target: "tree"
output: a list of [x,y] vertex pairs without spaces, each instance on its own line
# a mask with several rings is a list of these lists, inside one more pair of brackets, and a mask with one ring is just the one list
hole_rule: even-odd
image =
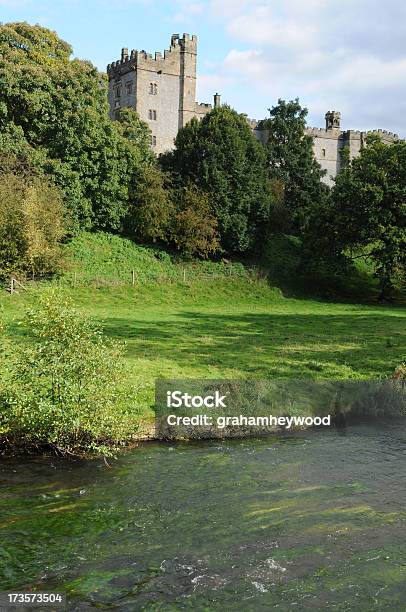
[[20,168],[14,158],[1,158],[0,163],[0,278],[5,278],[12,273],[28,273],[32,275],[56,272],[59,268],[61,261],[60,242],[64,235],[66,223],[60,190],[43,177],[37,175],[28,168]]
[[170,238],[170,225],[172,221],[174,213],[174,208],[171,201],[169,191],[166,187],[165,182],[166,178],[164,173],[156,165],[152,164],[145,167],[141,173],[136,177],[131,199],[131,203],[126,220],[126,228],[128,233],[137,237],[142,240],[157,242],[157,240],[168,242]]
[[350,260],[360,256],[367,257],[372,261],[381,289],[380,299],[391,300],[395,286],[404,285],[406,262],[406,142],[400,141],[386,146],[377,136],[370,136],[359,157],[349,161],[337,178],[328,203],[325,207],[308,240],[309,249],[313,248],[315,255],[322,258],[345,257]]
[[161,157],[162,165],[173,172],[178,186],[187,186],[193,182],[199,189],[208,194],[211,211],[218,223],[218,233],[221,246],[225,251],[240,253],[260,247],[268,222],[272,198],[267,172],[264,148],[256,140],[251,131],[246,118],[227,106],[214,109],[204,117],[201,122],[194,118],[177,134],[174,151]]
[[220,247],[217,232],[217,221],[210,211],[209,196],[205,193],[198,189],[194,184],[179,188],[173,192],[173,196],[177,209],[173,220],[172,229],[172,238],[177,248],[185,254],[189,256],[195,256],[206,258],[218,251]]
[[[133,175],[134,166],[143,162],[147,154],[148,127],[134,114],[125,116],[125,126],[109,119],[106,80],[89,62],[71,58],[72,48],[49,29],[24,23],[0,25],[0,133],[18,134],[17,149],[37,151],[36,161],[53,179],[63,192],[64,200],[76,227],[118,230],[127,209],[129,194],[129,177]],[[7,138],[8,148],[13,147],[11,138]],[[139,137],[133,138],[138,131]]]
[[301,107],[298,99],[287,102],[279,99],[278,105],[270,109],[270,118],[263,121],[262,128],[267,130],[268,136],[266,148],[269,167],[272,178],[283,185],[283,205],[290,214],[294,230],[298,233],[306,226],[310,209],[321,204],[325,198],[329,188],[321,181],[325,173],[314,158],[312,137],[305,135],[307,109]]

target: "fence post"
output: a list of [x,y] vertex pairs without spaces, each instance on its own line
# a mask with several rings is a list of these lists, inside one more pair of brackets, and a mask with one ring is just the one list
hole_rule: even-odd
[[132,270],[132,285],[135,285],[135,272],[136,271]]
[[183,272],[183,282],[186,282],[186,270],[184,267]]
[[77,280],[77,273],[75,270],[74,275],[73,283],[75,287],[76,286]]
[[13,294],[15,290],[14,285],[14,277],[11,277],[10,286],[10,294]]

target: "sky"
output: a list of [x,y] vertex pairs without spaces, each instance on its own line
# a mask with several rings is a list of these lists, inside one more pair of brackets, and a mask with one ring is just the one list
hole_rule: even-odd
[[103,71],[108,63],[119,59],[122,47],[153,52],[168,49],[171,34],[187,32],[198,36],[198,102],[212,102],[213,93],[220,92],[223,101],[252,118],[260,119],[268,115],[268,109],[277,103],[278,98],[291,99],[298,97],[309,110],[308,124],[324,128],[324,115],[327,110],[341,110],[343,129],[363,130],[381,128],[406,136],[406,2],[400,0],[268,0],[0,0],[0,22],[23,21],[40,24],[53,30],[73,46],[75,56],[89,60]]

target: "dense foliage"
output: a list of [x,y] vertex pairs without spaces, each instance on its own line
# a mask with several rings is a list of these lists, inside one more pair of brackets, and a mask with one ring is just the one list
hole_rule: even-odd
[[63,192],[65,203],[76,227],[119,229],[127,209],[129,197],[129,183],[136,169],[150,157],[148,142],[148,127],[132,112],[126,112],[121,122],[111,122],[108,112],[106,80],[89,62],[71,58],[72,48],[49,29],[24,23],[0,24],[0,148],[28,158],[48,173]]
[[270,118],[264,121],[262,127],[267,130],[267,157],[274,190],[277,194],[277,206],[280,211],[277,219],[274,219],[276,228],[282,221],[284,229],[290,229],[286,217],[290,219],[292,230],[300,233],[308,223],[309,213],[314,207],[320,205],[326,196],[328,189],[321,179],[325,173],[314,157],[312,138],[305,134],[307,109],[302,108],[297,99],[289,102],[279,100],[278,105],[270,109]]
[[136,400],[125,386],[125,373],[122,346],[103,337],[99,329],[89,320],[81,316],[73,307],[69,300],[52,291],[44,292],[39,303],[27,312],[23,328],[30,333],[32,341],[15,347],[3,337],[3,358],[7,370],[1,369],[0,374],[3,378],[0,384],[0,437],[10,445],[26,449],[50,447],[62,453],[75,454],[88,451],[95,451],[109,454],[109,446],[131,438],[136,430],[134,415]]
[[2,157],[0,163],[0,279],[4,280],[11,275],[28,274],[32,276],[55,272],[60,268],[61,262],[60,240],[64,237],[66,221],[60,191],[45,178],[35,173],[28,167],[21,167],[14,157]]
[[170,191],[167,187],[165,174],[155,165],[150,164],[137,178],[133,187],[131,200],[125,222],[126,231],[131,236],[149,242],[155,242],[159,240],[164,242],[168,242],[170,238],[170,225],[173,219],[174,209],[170,195]]
[[190,185],[178,188],[173,194],[175,214],[172,224],[172,238],[177,248],[187,255],[192,256],[198,256],[202,258],[206,258],[220,250],[217,229],[218,223],[210,208],[210,200],[208,195],[191,183]]
[[378,137],[373,136],[368,139],[366,147],[362,150],[360,156],[351,160],[337,177],[335,186],[327,203],[315,213],[311,229],[307,232],[305,241],[308,253],[312,251],[314,256],[337,261],[344,258],[350,260],[360,256],[368,258],[372,263],[381,288],[381,299],[392,299],[394,287],[404,286],[406,265],[406,143],[401,141],[388,145],[383,143]]
[[191,183],[208,195],[211,212],[217,221],[220,244],[224,251],[241,253],[260,247],[268,221],[272,200],[272,196],[267,172],[265,150],[257,141],[251,131],[246,118],[227,106],[212,109],[200,122],[193,118],[177,135],[174,151],[162,157],[162,165],[173,173],[178,186],[186,186]]

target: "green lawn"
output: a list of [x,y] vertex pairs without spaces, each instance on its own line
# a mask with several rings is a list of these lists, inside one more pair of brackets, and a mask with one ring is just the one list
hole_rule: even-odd
[[[265,281],[223,278],[189,283],[162,283],[115,287],[62,289],[71,295],[78,307],[99,322],[107,335],[124,341],[134,381],[142,385],[143,404],[147,412],[152,402],[153,381],[158,377],[194,378],[295,377],[363,379],[390,375],[398,364],[405,359],[406,333],[406,308],[402,306],[359,305],[284,298],[278,291],[268,287]],[[11,296],[5,294],[0,298],[7,319],[17,318],[36,292]],[[13,324],[17,340],[21,335],[21,328]]]

